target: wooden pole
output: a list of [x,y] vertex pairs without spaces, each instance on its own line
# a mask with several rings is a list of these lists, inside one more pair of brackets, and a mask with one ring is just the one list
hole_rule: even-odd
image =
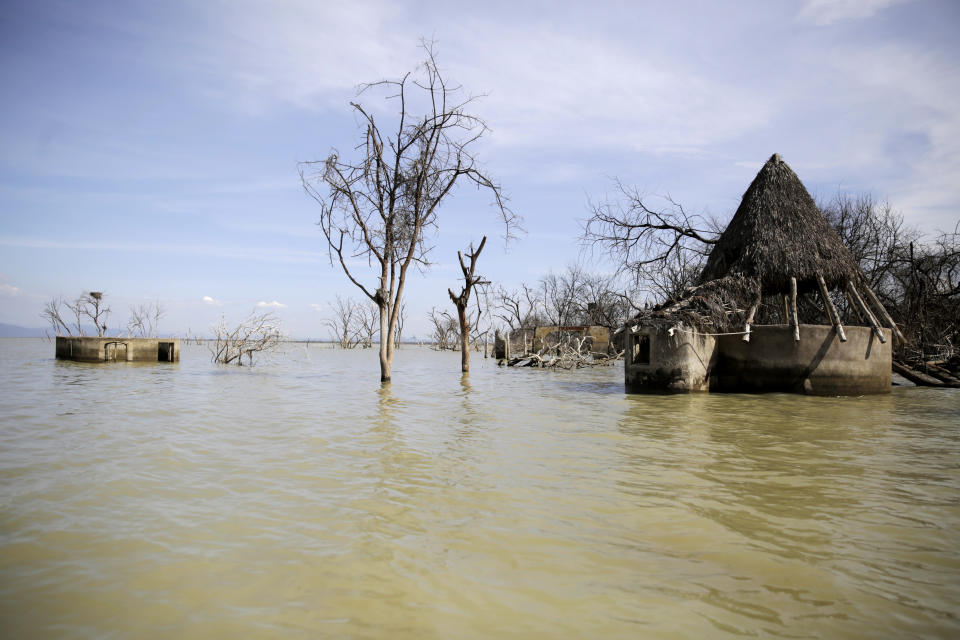
[[799,341],[800,337],[797,307],[797,281],[795,277],[790,277],[790,300],[791,320],[791,324],[793,328],[794,336],[795,341]]
[[853,301],[855,307],[858,308],[860,313],[866,317],[868,323],[874,332],[878,337],[881,343],[885,343],[886,340],[881,329],[876,319],[867,306],[859,294],[852,280],[848,280],[847,285],[847,293]]
[[867,298],[879,314],[889,326],[892,330],[894,334],[902,344],[906,342],[905,338],[889,314],[874,293],[865,279],[861,276]]
[[789,310],[788,296],[785,294],[781,294],[782,304],[782,312],[783,320],[784,324],[789,325],[791,322],[791,316]]
[[845,342],[847,338],[841,323],[839,313],[829,295],[829,291],[822,275],[818,273],[816,277],[821,296],[823,299],[825,311],[831,320],[841,342]]
[[857,321],[861,323],[865,321],[864,317],[862,313],[855,303],[849,291],[845,288],[843,291],[844,296],[849,308],[853,313],[856,317]]
[[751,324],[753,323],[755,315],[759,305],[759,301],[756,301],[751,307],[749,311],[745,326],[745,333],[743,336],[743,342],[750,342]]

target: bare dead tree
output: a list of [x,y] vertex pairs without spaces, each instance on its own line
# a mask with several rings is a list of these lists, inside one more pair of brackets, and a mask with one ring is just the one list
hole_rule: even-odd
[[456,341],[457,331],[457,320],[446,311],[439,311],[435,307],[427,314],[432,326],[431,340],[437,350],[453,350]]
[[[108,307],[103,305],[103,292],[86,292],[81,294],[72,302],[67,302],[61,297],[51,299],[45,306],[40,315],[49,323],[56,334],[77,335],[81,336],[85,335],[83,323],[85,319],[92,321],[98,336],[103,336],[107,330],[106,321],[112,310]],[[76,334],[64,317],[69,312],[70,321],[75,328]]]
[[344,299],[337,295],[335,302],[331,306],[330,315],[323,320],[323,324],[327,327],[332,341],[341,348],[347,349],[356,347],[360,341],[361,327],[360,316],[363,307],[351,298]]
[[64,301],[62,297],[55,297],[46,303],[40,315],[51,327],[54,335],[73,335],[71,328],[63,318],[63,313],[65,309],[69,309],[69,305]]
[[663,198],[666,204],[663,208],[654,208],[638,189],[624,185],[620,180],[614,180],[615,194],[599,203],[588,203],[590,215],[584,224],[581,239],[583,246],[609,256],[617,263],[621,272],[630,274],[640,290],[655,298],[670,297],[663,294],[680,291],[694,282],[721,232],[718,221],[687,212],[683,207],[669,196]]
[[90,292],[84,293],[74,302],[78,308],[78,315],[82,314],[92,321],[100,338],[104,335],[107,329],[106,320],[112,311],[108,306],[103,306],[103,292],[95,291]]
[[399,310],[398,319],[394,334],[394,340],[395,348],[399,348],[402,338],[403,329],[405,324],[406,316],[406,303],[401,303]]
[[576,264],[569,264],[564,272],[557,274],[551,271],[539,280],[540,294],[547,323],[551,325],[565,326],[577,323],[579,314],[578,301],[583,283],[584,273],[582,267]]
[[485,245],[488,237],[484,236],[475,251],[471,242],[468,254],[469,266],[465,263],[463,253],[458,251],[458,260],[464,279],[464,283],[459,294],[455,294],[452,290],[448,288],[448,293],[457,310],[461,349],[462,372],[469,372],[471,326],[468,322],[467,312],[471,294],[475,287],[490,283],[475,273],[476,262]]
[[282,340],[282,334],[279,320],[271,313],[258,314],[255,310],[235,328],[229,328],[226,324],[225,318],[221,317],[220,323],[211,327],[214,337],[214,343],[209,346],[213,362],[224,364],[236,363],[238,366],[242,366],[243,355],[248,357],[248,364],[252,365],[254,354],[271,351],[277,348]]
[[373,303],[363,304],[358,306],[358,317],[360,344],[365,349],[372,348],[374,341],[374,337],[377,336],[381,328],[379,314],[379,308],[377,304]]
[[522,328],[534,328],[539,324],[543,324],[542,319],[543,314],[541,301],[537,289],[522,282],[519,290],[509,291],[502,287],[498,287],[494,296],[493,306],[495,310],[495,317],[504,322],[511,331]]
[[130,317],[127,324],[128,334],[143,337],[156,337],[159,326],[160,319],[165,316],[167,310],[157,301],[130,307]]
[[[488,130],[485,122],[468,111],[476,98],[462,95],[461,87],[449,84],[438,67],[433,43],[423,42],[426,59],[416,70],[394,80],[385,80],[364,86],[359,93],[377,90],[386,91],[386,99],[398,103],[397,120],[383,129],[372,111],[355,102],[351,104],[363,127],[363,140],[356,148],[359,158],[348,161],[334,149],[324,161],[300,163],[300,176],[305,191],[322,207],[319,225],[327,241],[331,263],[335,258],[350,281],[378,306],[381,336],[394,336],[409,266],[428,264],[429,247],[424,243],[425,232],[436,227],[439,207],[457,184],[466,181],[489,191],[509,238],[520,220],[507,206],[500,187],[480,168],[472,148]],[[393,340],[381,339],[379,357],[382,382],[390,381],[395,345]],[[372,267],[376,285],[363,284],[356,266],[359,258]],[[424,112],[416,114],[418,100]]]

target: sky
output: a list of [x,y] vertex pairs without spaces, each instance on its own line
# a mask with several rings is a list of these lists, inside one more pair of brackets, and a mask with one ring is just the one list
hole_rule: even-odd
[[[729,219],[762,163],[779,152],[816,198],[870,192],[927,234],[953,229],[960,217],[960,2],[912,0],[488,2],[338,1],[68,2],[4,0],[0,13],[0,322],[39,328],[42,305],[56,295],[72,298],[91,289],[107,292],[114,327],[126,325],[129,306],[158,300],[168,310],[159,328],[163,334],[203,334],[223,316],[235,323],[255,309],[275,312],[292,338],[327,338],[323,324],[336,297],[363,297],[330,260],[318,226],[319,208],[301,189],[297,162],[324,159],[332,149],[350,155],[361,133],[350,105],[362,83],[401,76],[422,61],[421,39],[432,39],[444,75],[480,97],[473,109],[491,128],[475,149],[485,168],[500,183],[527,232],[506,246],[488,197],[469,188],[454,191],[440,210],[438,232],[428,238],[433,266],[409,277],[406,335],[426,336],[430,308],[453,310],[446,288],[459,289],[456,251],[490,236],[476,270],[495,283],[513,288],[578,261],[596,272],[612,268],[602,257],[583,253],[578,239],[589,205],[611,194],[615,178],[642,191],[654,205],[667,194],[693,212]],[[360,100],[388,116],[390,107],[367,93]]]

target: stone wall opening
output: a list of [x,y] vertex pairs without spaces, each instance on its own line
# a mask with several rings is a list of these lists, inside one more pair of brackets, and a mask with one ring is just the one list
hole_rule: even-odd
[[174,342],[158,342],[158,362],[174,362]]

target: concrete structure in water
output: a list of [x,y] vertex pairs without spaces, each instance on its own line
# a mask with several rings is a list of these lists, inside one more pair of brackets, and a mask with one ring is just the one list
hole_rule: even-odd
[[[828,395],[852,395],[888,393],[892,383],[892,339],[905,340],[871,289],[856,260],[818,208],[797,176],[776,153],[771,157],[748,188],[732,220],[715,243],[696,285],[686,289],[682,296],[636,315],[625,327],[625,387],[629,393],[668,393],[701,391],[753,392],[780,391]],[[822,317],[830,324],[815,324]]]
[[799,341],[794,339],[793,327],[786,325],[752,326],[749,343],[739,335],[713,336],[680,327],[671,329],[641,328],[628,337],[630,348],[625,351],[625,384],[628,393],[683,393],[701,391],[740,392],[791,392],[818,395],[858,395],[888,393],[892,383],[890,330],[884,329],[886,342],[881,342],[870,328],[853,326],[846,329],[846,341],[840,342],[833,326],[801,324]]
[[56,336],[56,358],[85,362],[178,362],[180,358],[180,340],[175,338],[92,337]]

